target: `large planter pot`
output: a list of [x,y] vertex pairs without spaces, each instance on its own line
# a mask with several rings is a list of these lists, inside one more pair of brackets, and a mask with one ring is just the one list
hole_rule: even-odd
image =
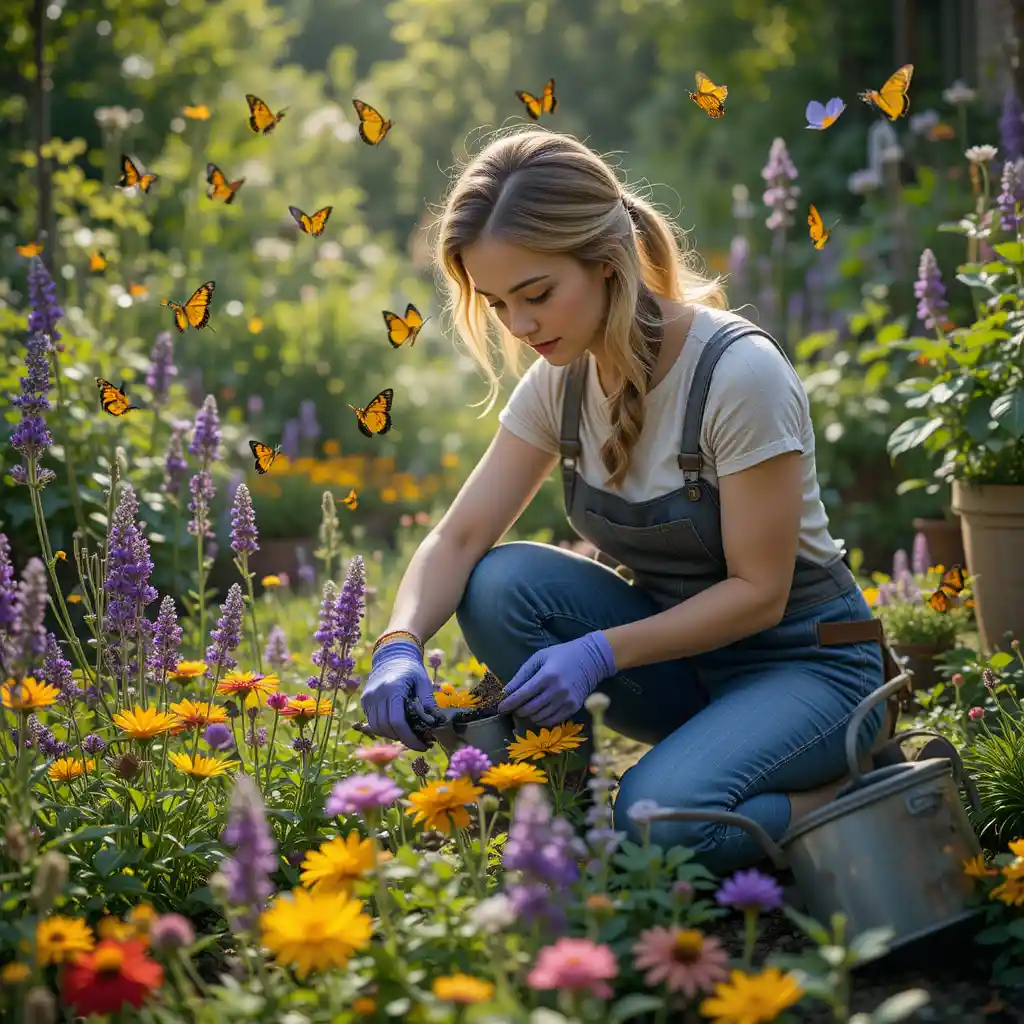
[[988,485],[968,486],[954,480],[952,492],[952,509],[961,519],[966,558],[971,570],[976,615],[981,643],[988,653],[1004,643],[1004,633],[1011,630],[1016,637],[1024,639],[1024,485]]
[[927,542],[931,565],[940,564],[947,568],[959,564],[969,571],[962,534],[962,525],[960,519],[947,520],[943,519],[913,518],[912,524],[915,531],[923,534]]

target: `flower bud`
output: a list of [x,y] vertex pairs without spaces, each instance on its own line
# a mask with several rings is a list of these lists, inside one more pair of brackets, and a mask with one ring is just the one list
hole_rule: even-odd
[[217,871],[209,879],[208,886],[212,895],[217,903],[223,904],[227,902],[231,886],[227,877],[222,872]]
[[588,696],[584,702],[584,707],[593,714],[597,715],[602,714],[607,710],[611,703],[610,699],[606,694],[599,692],[594,692]]
[[8,854],[16,863],[24,863],[28,861],[32,853],[25,831],[20,822],[12,821],[5,827],[5,842]]
[[68,880],[69,874],[69,866],[66,856],[55,850],[50,850],[41,857],[32,888],[32,897],[39,912],[44,915],[51,909],[57,897],[61,892]]
[[497,796],[489,793],[482,796],[479,802],[482,809],[485,813],[493,813],[498,811],[501,807],[501,803]]
[[958,689],[963,686],[965,681],[964,677],[962,673],[957,672],[952,675],[951,680],[952,684]]
[[985,714],[985,708],[978,706],[974,706],[968,711],[969,718],[973,721],[981,720]]
[[114,770],[118,777],[125,781],[130,782],[137,778],[141,771],[142,766],[138,758],[131,751],[126,753],[117,758],[114,765]]
[[35,987],[26,994],[24,1002],[24,1024],[55,1024],[57,1017],[57,1008],[54,996],[46,987]]

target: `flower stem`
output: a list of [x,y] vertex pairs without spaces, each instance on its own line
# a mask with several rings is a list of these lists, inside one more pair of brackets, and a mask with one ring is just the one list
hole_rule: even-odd
[[744,944],[742,963],[745,971],[750,971],[756,943],[757,935],[758,909],[749,907],[744,910],[745,925]]

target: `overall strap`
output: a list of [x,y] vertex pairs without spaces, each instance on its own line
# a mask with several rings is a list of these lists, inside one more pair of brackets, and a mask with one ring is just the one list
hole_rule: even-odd
[[683,473],[688,500],[698,500],[700,496],[699,472],[704,464],[699,448],[700,431],[709,394],[713,371],[723,354],[735,341],[750,335],[761,335],[771,341],[788,362],[788,358],[779,343],[763,329],[738,316],[735,320],[720,327],[709,340],[699,358],[687,399],[678,464]]
[[588,356],[585,354],[573,362],[567,371],[562,413],[560,439],[559,443],[565,507],[566,515],[571,515],[576,476],[576,469],[581,450],[579,431],[583,396],[588,369]]

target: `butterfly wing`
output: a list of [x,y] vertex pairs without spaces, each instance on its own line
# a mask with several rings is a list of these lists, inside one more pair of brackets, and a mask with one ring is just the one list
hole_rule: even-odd
[[828,240],[831,232],[825,228],[822,217],[814,204],[809,204],[808,218],[809,231],[810,237],[816,249],[822,249],[825,244]]
[[152,173],[143,173],[139,180],[139,186],[142,190],[144,192],[148,193],[153,183],[157,180],[157,176]]
[[215,165],[209,162],[207,166],[208,197],[212,200],[230,197],[231,190],[228,185],[224,173]]
[[550,114],[555,112],[557,108],[557,99],[554,92],[555,86],[555,78],[549,79],[544,88],[542,98],[542,109],[544,113]]
[[526,112],[531,119],[535,120],[539,120],[543,109],[543,98],[539,99],[528,92],[524,91],[517,91],[516,96],[525,106]]
[[105,269],[107,265],[107,261],[105,255],[102,251],[96,250],[90,254],[90,263],[89,268],[90,272],[99,272]]
[[325,226],[333,208],[332,206],[327,206],[317,211],[308,219],[309,223],[308,232],[315,237],[319,236],[323,233]]
[[720,118],[724,116],[725,110],[725,102],[728,92],[728,86],[716,86],[702,71],[696,71],[695,78],[697,93],[687,92],[691,99],[712,118]]
[[935,591],[927,600],[928,605],[934,610],[938,612],[948,612],[952,606],[952,599],[940,588]]
[[140,172],[130,157],[126,154],[121,154],[122,173],[117,183],[118,187],[125,188],[130,188],[135,187],[139,184],[141,177]]
[[199,287],[184,305],[184,314],[189,325],[198,330],[204,329],[209,324],[209,308],[211,299],[215,289],[215,282],[209,281]]
[[43,251],[43,245],[37,242],[33,242],[25,245],[17,245],[16,249],[19,254],[26,258],[32,258],[40,255]]
[[236,197],[238,191],[244,182],[244,178],[228,183],[228,189],[229,193],[225,201],[225,205],[230,205]]
[[354,489],[350,489],[350,493],[343,498],[343,503],[351,510],[355,510],[358,505],[358,497]]
[[306,233],[310,233],[312,225],[311,220],[302,210],[294,206],[289,206],[289,212],[300,228]]
[[100,391],[101,405],[104,411],[113,416],[120,416],[134,408],[123,390],[123,386],[119,388],[102,378],[96,378],[96,382]]
[[879,91],[879,97],[876,103],[891,120],[895,120],[904,115],[910,107],[908,92],[913,72],[913,64],[906,64],[897,70],[886,82]]
[[962,592],[966,585],[966,578],[962,566],[955,565],[944,573],[939,589],[951,596],[957,596]]
[[188,321],[181,305],[173,300],[161,299],[161,305],[171,308],[173,312],[175,321],[175,326],[179,332],[184,332],[188,325]]
[[382,142],[393,125],[392,121],[386,119],[373,107],[357,99],[353,99],[352,103],[360,119],[359,133],[364,142],[371,145],[377,145]]
[[255,460],[255,469],[258,474],[262,475],[267,473],[279,453],[279,449],[273,448],[258,441],[254,440],[250,440],[249,445]]
[[390,412],[394,394],[393,389],[387,388],[381,392],[363,409],[355,410],[359,427],[364,436],[371,437],[375,434],[383,435],[391,429],[392,423]]
[[404,319],[395,313],[388,311],[381,312],[388,331],[388,339],[393,348],[398,348],[407,341],[413,333]]

